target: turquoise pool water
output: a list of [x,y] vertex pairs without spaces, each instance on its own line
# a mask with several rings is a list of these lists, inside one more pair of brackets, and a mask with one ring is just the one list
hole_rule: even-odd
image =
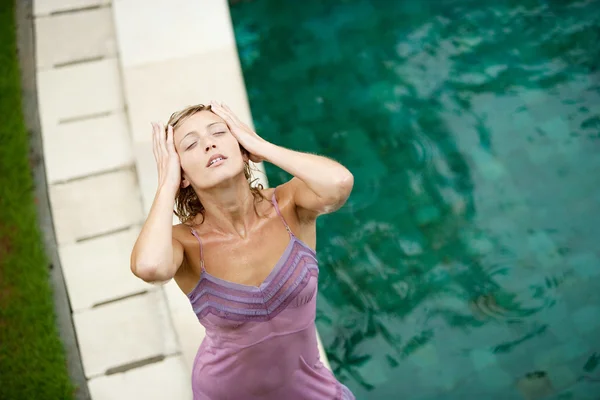
[[[318,251],[321,267],[317,323],[334,373],[362,399],[600,399],[600,52],[600,1],[471,1],[467,0],[391,1],[361,0],[319,1],[257,0],[230,2],[236,38],[255,125],[262,137],[287,147],[327,155],[345,164],[355,174],[355,189],[344,209],[320,219],[318,226]],[[269,181],[274,186],[289,178],[285,172],[267,164]]]

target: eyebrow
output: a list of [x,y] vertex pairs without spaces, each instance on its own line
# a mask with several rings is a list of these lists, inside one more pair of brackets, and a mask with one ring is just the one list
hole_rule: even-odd
[[[179,144],[188,136],[192,134],[197,134],[199,133],[195,130],[193,130],[189,132],[180,140]],[[225,122],[218,121],[217,122],[213,122],[207,125],[206,127],[207,129],[214,125],[218,124],[222,124]]]

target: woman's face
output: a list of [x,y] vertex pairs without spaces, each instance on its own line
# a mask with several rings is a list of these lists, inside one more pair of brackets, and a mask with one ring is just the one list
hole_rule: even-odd
[[192,181],[195,187],[201,189],[213,187],[224,181],[232,178],[243,172],[245,160],[238,142],[232,134],[223,119],[209,111],[200,111],[186,119],[174,132],[174,143],[183,171],[184,186],[188,186]]

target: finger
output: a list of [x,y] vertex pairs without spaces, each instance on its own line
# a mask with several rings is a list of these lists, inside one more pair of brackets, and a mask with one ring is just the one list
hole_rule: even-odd
[[218,104],[219,103],[214,102],[212,108],[213,111],[219,116],[224,119],[229,116],[228,115],[228,114],[224,108]]
[[210,103],[211,107],[211,111],[213,111],[216,115],[221,116],[222,116],[223,112],[222,108],[214,101],[211,101]]
[[155,149],[157,157],[158,157],[157,160],[160,160],[162,157],[162,151],[160,141],[160,129],[158,123],[154,122],[153,125],[154,129],[154,133]]
[[233,114],[233,112],[229,107],[227,104],[223,103],[221,103],[222,108],[228,112],[232,114]]
[[235,114],[231,111],[232,110],[223,103],[220,103],[220,107],[223,111],[225,113],[231,117],[233,119],[235,119]]
[[219,106],[216,102],[212,101],[210,103],[211,107],[211,110],[218,115],[222,112]]
[[235,126],[242,127],[241,121],[230,111],[229,111],[222,107],[221,110],[221,117],[227,121],[230,126]]
[[240,120],[236,118],[234,114],[230,111],[227,111],[219,102],[212,101],[210,105],[214,104],[214,108],[215,114],[222,118],[226,123],[230,129],[231,133],[235,136],[235,129],[236,127],[244,129],[244,126],[242,125]]
[[232,118],[237,120],[238,119],[234,112],[224,103],[222,103],[222,107],[224,111],[228,113]]
[[233,134],[234,129],[231,129],[236,127],[236,124],[234,120],[228,115],[224,113],[223,114],[219,116],[224,120],[232,132]]
[[166,131],[164,125],[161,123],[159,123],[159,140],[160,146],[162,153],[165,157],[169,154],[168,153],[166,146]]
[[241,126],[246,130],[250,132],[251,132],[255,131],[248,125],[238,120],[240,125]]
[[167,138],[166,145],[167,143],[167,148],[170,152],[175,153],[174,138],[174,134],[173,127],[170,125],[168,125],[167,132]]
[[246,129],[251,130],[246,124],[242,122],[234,112],[225,104],[223,104],[223,108],[225,111],[236,124]]
[[223,119],[230,127],[234,125],[236,123],[235,122],[231,117],[224,109],[217,104],[213,109],[216,115],[217,115]]
[[158,155],[159,157],[157,146],[157,134],[156,130],[157,130],[155,125],[154,122],[151,122],[152,128],[152,141],[153,145],[152,148],[155,159],[157,161],[159,160]]
[[233,122],[234,123],[245,130],[252,132],[254,131],[250,126],[240,120],[234,112],[225,104],[223,104],[223,108],[226,113]]

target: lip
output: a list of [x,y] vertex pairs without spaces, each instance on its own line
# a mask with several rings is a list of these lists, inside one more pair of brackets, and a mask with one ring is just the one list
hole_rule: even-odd
[[[228,158],[221,154],[213,154],[215,155],[211,156],[206,165],[206,167],[213,167],[219,165]],[[219,157],[223,159],[211,165],[210,162]]]

